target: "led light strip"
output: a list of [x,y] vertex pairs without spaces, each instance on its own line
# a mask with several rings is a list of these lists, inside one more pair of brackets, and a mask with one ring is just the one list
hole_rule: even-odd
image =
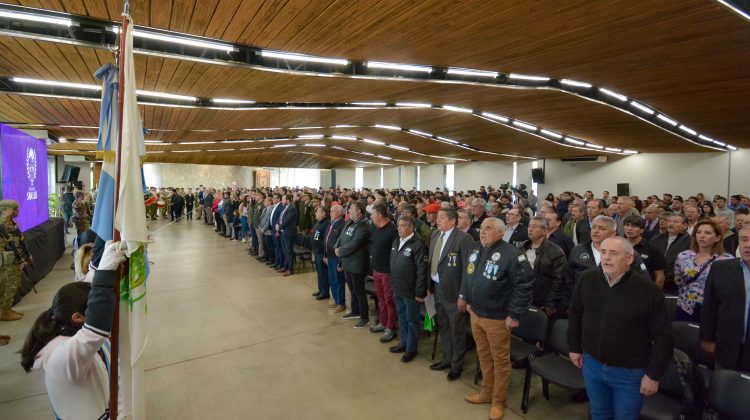
[[[470,114],[488,121],[521,131],[547,140],[551,140],[561,146],[579,148],[578,145],[572,145],[558,137],[559,133],[548,135],[554,131],[519,120],[505,116],[452,105],[444,105],[440,106],[427,103],[405,102],[398,102],[391,104],[384,102],[358,102],[321,105],[313,107],[305,107],[293,103],[275,104],[257,103],[249,100],[212,98],[207,101],[216,104],[227,103],[232,104],[245,103],[255,105],[240,109],[245,110],[280,109],[358,109],[367,108],[374,104],[383,109],[403,108],[436,109],[465,114]],[[699,146],[715,149],[722,147],[726,150],[732,150],[731,145],[721,146],[715,141],[705,141],[696,131],[678,123],[664,114],[658,113],[636,101],[630,100],[622,95],[605,89],[600,89],[613,99],[626,101],[631,106],[646,114],[655,114],[655,118],[670,126],[674,126],[683,133],[682,137]],[[92,85],[13,77],[10,80],[16,83],[22,83],[65,88],[75,88],[91,90],[102,90],[98,85]],[[198,102],[199,98],[160,92],[142,91],[138,89],[137,93],[142,96],[192,102]],[[190,106],[184,105],[156,104],[145,102],[145,104],[191,108],[206,108],[224,110],[237,110],[241,108],[206,107],[198,105]],[[614,153],[621,148],[612,147],[608,148],[602,147],[592,142],[585,142],[585,148]],[[400,127],[383,125],[377,127],[400,130]],[[581,85],[581,82],[567,81],[572,85]],[[686,136],[694,136],[692,140]],[[620,154],[632,154],[623,152]]]
[[[251,46],[236,44],[174,32],[155,30],[151,28],[138,27],[133,36],[227,52],[227,57],[197,57],[184,52],[179,53],[163,52],[153,49],[137,49],[135,53],[172,56],[179,59],[198,61],[211,64],[230,62],[234,65],[267,71],[335,77],[373,78],[383,80],[403,80],[445,82],[464,84],[474,84],[495,87],[536,88],[552,89],[586,98],[624,112],[697,145],[717,149],[714,143],[704,144],[700,138],[677,128],[682,124],[656,111],[650,115],[650,107],[633,101],[629,105],[649,115],[645,116],[631,112],[626,96],[604,88],[597,88],[586,82],[542,76],[512,73],[508,74],[476,69],[367,61],[358,62],[345,59],[310,56],[303,54],[267,50]],[[0,18],[37,21],[66,26],[74,25],[73,16],[59,13],[53,14],[47,11],[3,4],[0,8]],[[240,51],[242,48],[252,53],[245,55],[341,66],[351,65],[349,70],[338,69],[334,72],[317,68],[287,69],[246,60],[238,57],[230,57],[229,53]],[[46,41],[66,43],[79,43],[70,33],[67,38],[62,35],[44,37]],[[120,28],[111,22],[91,19],[94,26],[98,23],[106,30],[117,33]],[[723,0],[716,0],[746,18],[748,14]],[[353,69],[361,67],[376,69],[376,74],[364,74]],[[184,107],[180,105],[152,104],[157,106]],[[35,34],[33,28],[26,31],[30,34]],[[97,45],[84,43],[84,46],[94,47]],[[371,106],[385,106],[379,103]],[[61,18],[62,14],[71,18]],[[399,72],[409,73],[402,76]],[[727,145],[726,150],[733,150]],[[437,75],[433,80],[432,73]]]

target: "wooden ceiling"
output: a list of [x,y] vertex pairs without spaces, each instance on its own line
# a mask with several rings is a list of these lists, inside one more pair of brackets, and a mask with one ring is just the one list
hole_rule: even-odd
[[[575,79],[612,89],[655,107],[705,135],[743,147],[750,147],[750,24],[719,4],[708,0],[574,1],[559,3],[523,0],[489,1],[432,1],[131,0],[132,13],[137,24],[269,48],[329,57],[462,67]],[[708,151],[611,107],[555,91],[438,84],[426,82],[361,80],[283,74],[155,57],[136,56],[137,88],[204,97],[223,97],[278,102],[343,102],[366,101],[415,102],[460,106],[505,115],[604,145],[648,152],[687,152]],[[489,161],[503,157],[472,152],[400,132],[371,128],[337,128],[288,130],[295,127],[390,124],[449,137],[485,150],[527,156],[554,158],[592,153],[561,146],[470,115],[438,110],[284,110],[238,111],[172,108],[146,105],[140,107],[151,139],[169,142],[209,141],[309,134],[357,135],[407,147],[426,154]],[[102,63],[114,61],[107,51],[0,36],[0,77],[19,76],[95,84],[93,73]],[[60,125],[96,126],[99,102],[0,94],[0,121],[49,125],[50,132],[66,138],[95,138],[96,129],[66,128]],[[327,148],[304,154],[291,150],[153,154],[149,161],[225,163],[254,165],[328,167],[361,165],[346,158],[376,161],[353,153]],[[122,0],[24,0],[10,3],[117,21]],[[361,143],[347,144],[335,140],[313,141],[413,161],[436,162],[441,161]],[[149,150],[209,149],[205,146],[149,146]],[[90,145],[60,144],[57,148],[94,148]],[[283,128],[287,130],[243,131],[252,128]]]

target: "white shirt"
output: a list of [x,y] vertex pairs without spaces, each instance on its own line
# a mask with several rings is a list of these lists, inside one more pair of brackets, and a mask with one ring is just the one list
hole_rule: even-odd
[[[73,337],[57,336],[46,345],[36,356],[33,369],[43,369],[45,385],[51,405],[56,415],[63,420],[72,419],[96,419],[103,415],[109,404],[109,384],[108,363],[110,357],[108,338],[83,327]],[[98,353],[101,348],[105,358]]]
[[504,234],[503,239],[505,242],[509,242],[510,239],[513,234],[515,229],[517,228],[518,224],[517,224],[513,226],[507,226],[506,230]]
[[[440,251],[438,255],[441,256],[448,240],[454,229],[455,228],[451,228],[449,231],[445,232],[438,231],[442,235],[443,239],[442,245]],[[440,282],[439,278],[439,274],[435,273],[437,274],[431,275],[432,280],[438,283]]]
[[593,257],[594,257],[596,265],[598,266],[600,264],[601,260],[601,254],[599,250],[592,244]]
[[411,234],[405,238],[400,238],[399,240],[399,244],[398,251],[400,251],[404,244],[414,236],[414,233]]

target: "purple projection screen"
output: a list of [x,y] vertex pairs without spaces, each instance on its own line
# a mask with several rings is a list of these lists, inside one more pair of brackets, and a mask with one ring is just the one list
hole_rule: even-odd
[[6,125],[0,124],[0,152],[2,163],[2,198],[17,200],[20,206],[17,221],[21,230],[25,231],[49,220],[47,165],[47,152],[45,140],[41,140]]

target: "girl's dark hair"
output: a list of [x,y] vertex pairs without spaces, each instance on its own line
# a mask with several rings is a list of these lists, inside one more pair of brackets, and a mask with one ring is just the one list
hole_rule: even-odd
[[35,357],[51,340],[60,335],[71,336],[81,327],[71,325],[71,318],[74,313],[84,314],[87,308],[88,296],[91,286],[86,282],[75,282],[67,284],[60,288],[54,297],[51,308],[45,311],[38,316],[27,336],[21,352],[21,364],[25,371],[29,372],[33,366]]

